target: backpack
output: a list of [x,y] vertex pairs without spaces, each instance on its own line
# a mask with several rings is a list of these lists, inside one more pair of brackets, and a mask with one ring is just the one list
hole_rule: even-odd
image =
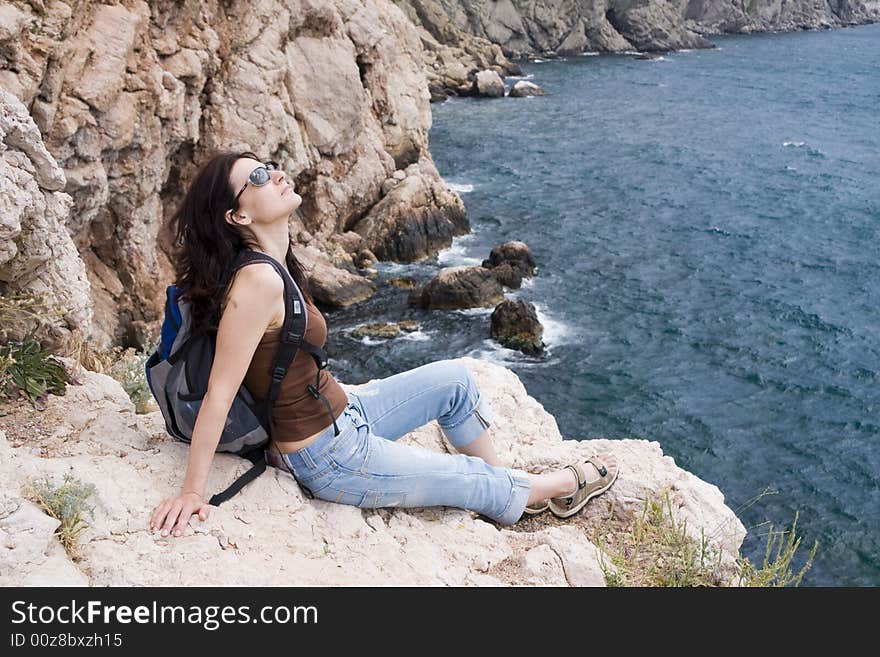
[[[216,506],[228,500],[264,471],[269,460],[275,465],[282,461],[292,476],[297,479],[285,459],[270,459],[267,448],[274,435],[273,406],[279,395],[281,383],[301,346],[312,355],[318,366],[317,382],[306,387],[315,399],[321,398],[329,410],[336,436],[340,433],[329,402],[318,390],[321,370],[326,368],[328,360],[325,351],[303,339],[307,328],[307,314],[303,295],[285,267],[269,255],[244,249],[238,255],[231,268],[229,279],[242,267],[257,262],[267,262],[273,265],[284,281],[285,295],[285,316],[278,349],[271,367],[271,384],[266,399],[258,404],[245,385],[241,384],[228,413],[225,425],[215,451],[238,455],[252,462],[253,466],[224,491],[213,495],[208,503]],[[167,432],[176,440],[189,444],[201,404],[206,393],[216,346],[216,335],[191,333],[191,304],[180,300],[181,289],[172,283],[166,290],[165,312],[159,345],[145,363],[145,373],[149,387],[164,417]],[[297,481],[309,497],[313,498],[311,491]]]

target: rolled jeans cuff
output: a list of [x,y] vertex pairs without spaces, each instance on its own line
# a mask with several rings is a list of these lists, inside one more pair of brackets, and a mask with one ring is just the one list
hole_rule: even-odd
[[498,518],[498,523],[502,525],[511,525],[515,523],[522,517],[529,499],[531,484],[528,473],[520,469],[512,468],[507,468],[512,484],[512,489],[509,503],[506,509],[500,518]]
[[463,421],[453,426],[441,426],[442,431],[451,444],[458,449],[467,445],[482,435],[495,419],[495,413],[486,397],[480,396],[474,408]]

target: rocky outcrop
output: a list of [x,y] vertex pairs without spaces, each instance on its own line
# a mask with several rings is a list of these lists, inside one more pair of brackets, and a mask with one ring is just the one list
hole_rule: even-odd
[[424,259],[451,243],[454,236],[469,233],[469,227],[464,204],[460,197],[445,185],[432,162],[424,159],[407,167],[407,175],[388,190],[383,198],[370,208],[369,212],[354,224],[353,230],[362,236],[364,245],[380,260],[391,260],[403,262],[413,262]]
[[[170,238],[163,226],[199,165],[213,150],[243,147],[280,162],[305,200],[291,219],[291,234],[298,244],[324,251],[323,266],[313,274],[317,299],[329,305],[355,303],[372,289],[357,270],[357,254],[372,251],[376,257],[416,259],[445,246],[468,229],[462,201],[438,176],[427,147],[431,121],[428,86],[423,70],[423,45],[413,24],[399,8],[385,0],[314,2],[306,0],[204,1],[130,0],[109,4],[70,0],[41,3],[12,0],[0,7],[0,88],[8,92],[0,104],[3,125],[21,125],[22,106],[34,124],[3,135],[2,218],[0,229],[0,276],[10,291],[43,285],[65,304],[68,328],[87,326],[94,345],[101,349],[116,343],[141,345],[159,326],[164,288],[171,281]],[[407,236],[399,240],[387,232],[400,230]]]
[[387,339],[394,338],[404,332],[410,333],[418,330],[419,326],[414,320],[403,320],[396,323],[385,322],[364,324],[354,328],[351,332],[352,337],[357,338],[369,337],[383,339]]
[[[24,292],[42,296],[47,306],[58,308],[59,312],[42,327],[35,337],[49,344],[58,343],[69,329],[90,330],[94,316],[85,264],[79,256],[66,226],[72,202],[71,196],[63,191],[66,184],[65,174],[43,144],[38,130],[24,106],[13,96],[0,88],[0,214],[0,295],[9,296],[14,292]],[[20,340],[32,329],[29,325],[14,326],[5,320],[0,332],[2,340]]]
[[585,52],[659,51],[713,47],[704,34],[777,30],[815,29],[880,21],[880,6],[873,0],[745,0],[577,0],[554,2],[526,0],[394,0],[421,29],[420,36],[426,45],[428,77],[437,84],[444,83],[454,94],[455,88],[453,69],[448,62],[450,53],[466,52],[460,59],[470,80],[481,69],[492,68],[512,71],[514,65],[497,56],[487,57],[492,45],[500,46],[504,58],[518,59],[532,55],[559,56]]
[[493,248],[489,257],[481,263],[483,267],[491,270],[500,283],[512,289],[518,289],[522,283],[522,279],[532,277],[536,271],[536,264],[530,248],[526,243],[519,241],[510,241]]
[[543,333],[543,328],[538,319],[534,305],[521,299],[515,300],[504,300],[495,307],[490,319],[490,331],[492,338],[508,348],[521,351],[529,355],[542,355],[545,346],[542,339]]
[[294,254],[299,262],[310,272],[309,277],[310,288],[314,297],[329,305],[342,306],[350,305],[368,298],[375,292],[375,285],[367,278],[334,266],[325,253],[313,246],[305,246],[297,245],[293,248]]
[[742,2],[731,0],[688,0],[680,4],[680,12],[684,19],[684,25],[689,29],[705,34],[762,32],[767,31],[787,31],[809,29],[822,29],[880,21],[880,4],[874,0],[821,0],[814,2],[803,0],[798,1],[776,0],[746,0]]
[[503,300],[503,286],[513,289],[520,288],[523,277],[532,277],[536,270],[536,264],[528,244],[520,241],[510,241],[493,248],[488,259],[483,260],[481,266],[460,266],[443,268],[422,288],[411,292],[407,303],[425,308],[446,309],[457,309],[493,306]]
[[[576,0],[568,2],[534,2],[530,0],[500,0],[496,3],[471,0],[395,0],[431,38],[442,44],[454,45],[472,54],[486,51],[485,42],[498,45],[506,58],[517,59],[533,55],[551,56],[581,53],[585,51],[618,52],[641,49],[656,50],[713,47],[710,42],[686,27],[677,5],[660,0]],[[511,64],[497,58],[492,64],[511,70]],[[441,64],[434,69],[443,74],[445,67]],[[434,46],[433,51],[441,51],[441,46]],[[477,68],[492,68],[484,65]]]
[[490,70],[500,75],[520,75],[523,71],[504,54],[499,40],[469,28],[469,8],[458,2],[393,0],[413,23],[422,44],[421,63],[427,79],[431,102],[443,101],[448,95],[470,96],[474,90],[477,72]]
[[501,285],[491,271],[479,266],[457,266],[444,268],[420,290],[410,294],[409,303],[423,308],[440,309],[457,309],[493,306],[503,299],[503,291]]
[[[213,509],[204,523],[194,517],[181,538],[163,537],[146,529],[152,508],[160,501],[178,491],[186,468],[187,445],[168,440],[160,413],[137,415],[119,383],[107,376],[86,371],[75,372],[82,385],[69,386],[65,397],[50,396],[46,411],[36,414],[26,405],[4,406],[0,426],[0,586],[46,585],[137,586],[437,585],[470,586],[520,585],[605,586],[596,544],[591,540],[598,527],[622,530],[642,511],[645,498],[668,494],[675,517],[697,541],[703,531],[711,546],[721,548],[723,568],[730,574],[746,531],[716,487],[679,468],[655,440],[563,440],[555,421],[526,391],[514,372],[494,364],[464,358],[497,416],[491,430],[499,455],[508,465],[539,473],[596,452],[612,451],[621,467],[616,485],[566,522],[535,518],[504,528],[472,511],[448,507],[363,509],[305,497],[289,473],[271,467],[229,501]],[[65,472],[97,488],[89,502],[95,511],[83,517],[91,525],[79,537],[80,560],[72,563],[52,533],[57,523],[21,497],[21,485],[30,477],[59,481]],[[217,454],[208,478],[208,492],[223,489],[251,465],[236,456]],[[453,453],[435,420],[399,439],[403,443]],[[356,392],[359,386],[342,386]]]

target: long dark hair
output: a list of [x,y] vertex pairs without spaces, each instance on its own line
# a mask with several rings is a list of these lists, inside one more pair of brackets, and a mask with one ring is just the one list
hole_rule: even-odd
[[[175,283],[182,290],[181,299],[192,303],[193,332],[215,334],[219,326],[221,305],[231,280],[230,267],[238,253],[245,249],[254,248],[259,249],[259,245],[248,231],[238,230],[227,222],[224,215],[231,208],[236,191],[231,188],[230,173],[234,164],[239,158],[248,157],[263,161],[250,151],[223,151],[212,155],[199,171],[188,189],[182,202],[169,220],[169,227],[175,238],[173,260],[176,278]],[[290,243],[286,255],[286,264],[295,281],[309,302],[313,302],[304,268],[295,257]]]

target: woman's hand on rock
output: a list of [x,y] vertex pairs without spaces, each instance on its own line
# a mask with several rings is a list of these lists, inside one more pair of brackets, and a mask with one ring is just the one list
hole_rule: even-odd
[[202,523],[208,518],[210,505],[205,502],[200,494],[194,491],[182,492],[175,497],[170,497],[164,500],[154,509],[150,519],[149,528],[151,533],[160,529],[162,537],[171,534],[178,537],[182,534],[192,515],[197,513]]

